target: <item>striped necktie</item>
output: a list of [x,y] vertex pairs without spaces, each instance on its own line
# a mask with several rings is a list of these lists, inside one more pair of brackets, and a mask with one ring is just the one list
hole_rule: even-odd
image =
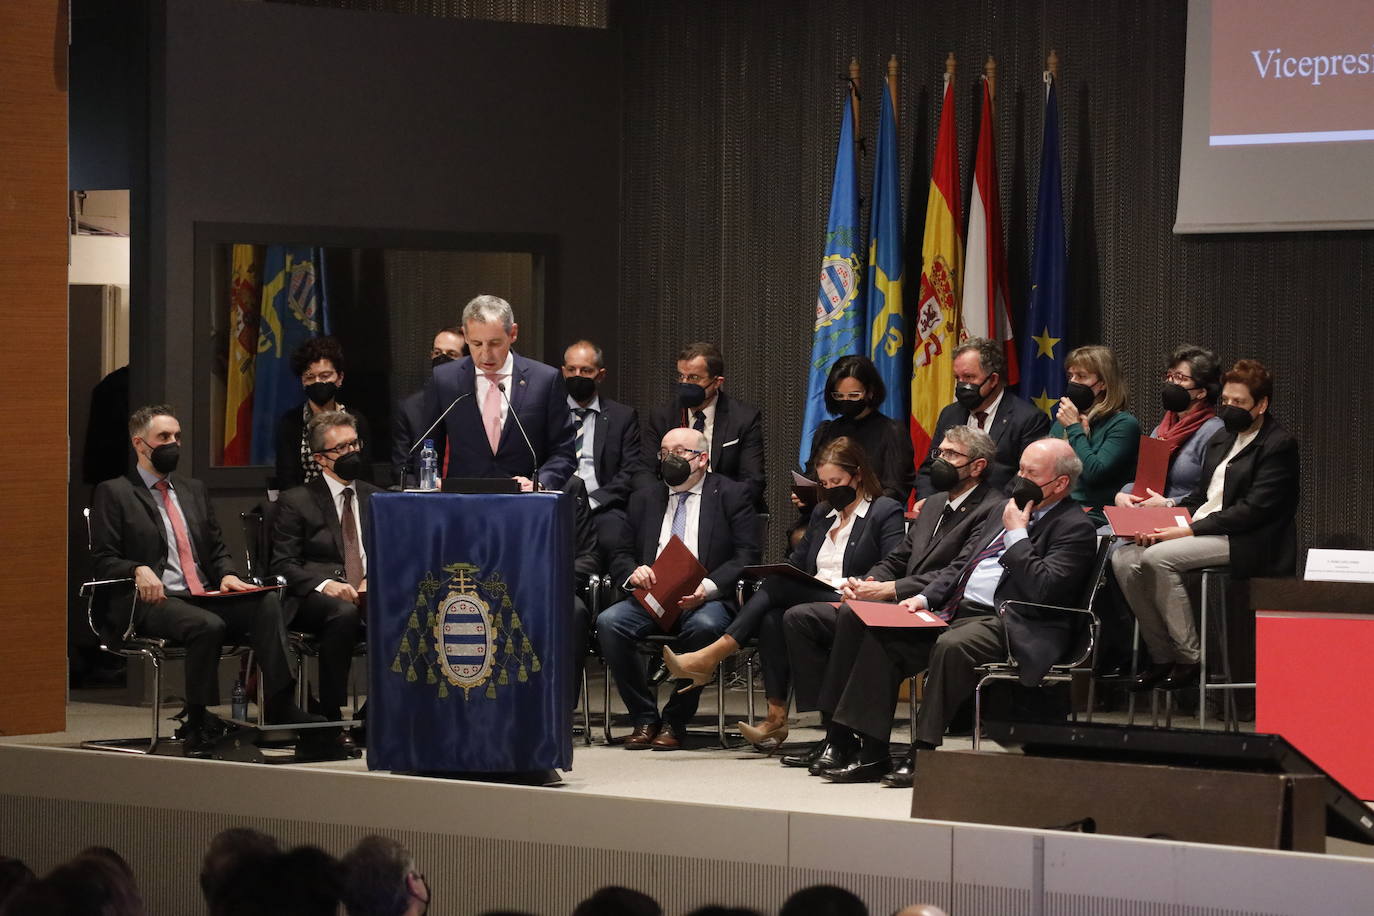
[[1004,528],[997,537],[978,553],[965,568],[961,574],[950,601],[936,612],[937,616],[947,621],[953,618],[962,600],[966,586],[973,573],[981,563],[1002,553],[1005,548],[1006,529]]
[[583,451],[585,443],[585,434],[586,430],[585,423],[587,416],[591,412],[591,408],[585,407],[572,408],[577,421],[577,433],[574,446],[576,456],[580,461],[583,457]]

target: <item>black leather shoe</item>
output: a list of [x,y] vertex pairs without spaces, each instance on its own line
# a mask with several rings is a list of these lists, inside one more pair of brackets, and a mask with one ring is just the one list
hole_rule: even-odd
[[208,714],[202,721],[194,725],[184,724],[176,730],[175,737],[181,740],[185,757],[207,758],[211,756],[216,742],[227,733],[228,728],[222,720],[215,716]]
[[1171,663],[1164,663],[1160,664],[1152,664],[1143,671],[1137,673],[1130,683],[1130,691],[1135,692],[1142,692],[1152,689],[1166,679],[1175,666]]
[[820,774],[828,781],[834,783],[863,783],[878,782],[892,770],[892,762],[890,757],[885,756],[876,761],[865,763],[860,762],[856,759],[841,767],[825,770]]
[[827,770],[845,768],[858,757],[858,748],[841,748],[830,742],[824,752],[807,768],[811,776],[822,776]]
[[828,746],[827,740],[823,739],[814,743],[805,751],[799,754],[790,754],[780,757],[781,764],[786,767],[803,768],[808,768],[824,753]]
[[1200,670],[1200,664],[1184,664],[1180,663],[1173,666],[1167,677],[1163,678],[1159,685],[1162,690],[1176,690],[1196,686],[1199,680]]
[[882,785],[889,788],[909,788],[913,787],[915,769],[913,752],[908,752],[887,775],[883,776],[881,780]]
[[351,738],[354,747],[360,749],[365,749],[367,746],[367,731],[365,722],[349,729],[348,733]]

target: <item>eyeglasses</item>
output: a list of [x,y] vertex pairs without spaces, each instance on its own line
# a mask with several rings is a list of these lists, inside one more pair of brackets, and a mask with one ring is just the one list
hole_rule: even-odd
[[687,383],[701,385],[704,383],[708,383],[716,377],[712,376],[701,376],[694,374],[686,375],[678,373],[675,377],[681,383]]
[[325,449],[317,453],[333,457],[339,457],[350,452],[360,451],[363,447],[363,440],[356,438],[356,439],[341,443],[331,448]]
[[939,448],[933,448],[930,453],[931,459],[943,459],[947,461],[957,458],[967,459],[971,456],[951,449]]
[[705,451],[678,446],[670,450],[664,449],[660,449],[657,454],[658,460],[664,460],[670,455],[681,458],[689,458],[704,454]]
[[303,383],[307,385],[318,382],[328,383],[336,381],[338,377],[338,373],[333,370],[325,370],[317,373],[307,373],[301,376]]
[[1163,381],[1175,383],[1181,385],[1186,382],[1193,382],[1196,380],[1192,377],[1172,370],[1168,370],[1163,375]]
[[835,391],[830,391],[829,396],[832,400],[841,401],[863,401],[867,395],[863,392],[852,392],[842,393]]

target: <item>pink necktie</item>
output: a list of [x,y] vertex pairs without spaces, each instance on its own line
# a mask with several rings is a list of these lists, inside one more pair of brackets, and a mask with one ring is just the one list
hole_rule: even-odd
[[154,488],[160,492],[165,509],[173,529],[178,557],[189,592],[194,595],[204,594],[205,590],[198,573],[187,530],[183,517],[176,504],[171,498],[169,482],[165,478],[154,483]]
[[491,450],[493,455],[497,452],[501,436],[502,429],[501,416],[502,395],[497,386],[501,381],[501,375],[497,373],[483,373],[489,384],[482,406],[483,423],[486,429]]

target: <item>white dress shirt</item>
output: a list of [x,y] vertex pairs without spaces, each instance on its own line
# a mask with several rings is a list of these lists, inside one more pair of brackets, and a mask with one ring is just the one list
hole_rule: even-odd
[[[190,591],[181,566],[174,529],[163,501],[161,492],[154,487],[162,479],[140,466],[137,469],[140,477],[151,492],[163,524],[168,550],[160,580],[167,592],[184,593]],[[168,476],[170,498],[177,511],[181,513],[183,524],[187,521],[176,490]],[[197,574],[206,589],[218,588],[218,583],[208,583],[198,567]],[[187,524],[188,539],[194,556],[194,543]],[[200,558],[195,558],[198,566]]]
[[1226,469],[1235,456],[1252,442],[1258,434],[1259,429],[1240,434],[1222,462],[1219,463],[1208,483],[1206,500],[1193,515],[1193,521],[1198,520],[1218,510],[1222,507]]
[[854,528],[855,519],[865,517],[871,505],[871,500],[865,497],[847,519],[842,519],[838,510],[832,509],[828,516],[834,519],[824,538],[817,555],[815,577],[838,589],[845,580],[843,565],[847,545]]
[[[511,385],[511,380],[513,373],[514,352],[509,350],[504,364],[495,374],[499,377],[497,382],[505,384],[506,397],[500,397],[500,416],[503,430],[507,417],[512,394]],[[475,395],[479,413],[486,402],[486,396],[493,383],[486,376],[474,363],[475,379]]]
[[686,426],[690,428],[694,426],[696,419],[695,414],[699,411],[704,413],[705,425],[704,434],[707,440],[707,450],[709,454],[713,440],[714,424],[718,399],[713,399],[709,405],[686,409],[687,421]]
[[[984,420],[984,424],[981,429],[989,434],[998,409],[1005,394],[1005,387],[998,394],[998,395],[986,410],[986,415]],[[975,428],[980,428],[976,417],[974,411],[970,411],[968,420],[966,425]]]
[[[365,579],[367,570],[367,557],[363,542],[361,523],[361,515],[357,490],[352,484],[346,485],[340,482],[329,474],[321,474],[328,486],[337,515],[342,525],[344,502],[343,493],[346,489],[353,493],[353,506],[354,524],[360,556],[362,563],[362,572]],[[326,582],[334,580],[324,580],[316,586],[315,591],[322,591]]]
[[[695,485],[685,492],[689,494],[685,514],[685,527],[683,541],[686,546],[698,560],[701,555],[699,548],[699,523],[704,482],[704,476]],[[680,497],[677,491],[670,490],[655,554],[655,559],[663,551],[672,535],[672,522]],[[708,578],[702,582],[708,600],[719,597],[719,592],[714,582]]]

